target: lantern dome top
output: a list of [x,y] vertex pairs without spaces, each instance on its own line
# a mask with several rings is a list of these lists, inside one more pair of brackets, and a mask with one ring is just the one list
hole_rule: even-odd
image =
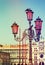
[[35,22],[37,21],[41,22],[39,21],[43,22],[39,16],[38,17]]
[[18,23],[14,22],[11,27],[16,26],[14,25],[18,26],[20,26],[16,24]]
[[29,11],[33,13],[33,11],[32,10],[28,8],[29,9],[24,10],[27,12]]

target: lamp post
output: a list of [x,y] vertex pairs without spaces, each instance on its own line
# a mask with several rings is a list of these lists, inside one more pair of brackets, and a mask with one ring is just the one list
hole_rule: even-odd
[[[18,33],[18,28],[19,26],[15,23],[11,26],[12,30],[12,31],[14,35],[15,40],[20,42],[21,41],[27,36],[28,36],[29,40],[29,65],[33,65],[32,60],[32,42],[33,38],[37,43],[40,39],[41,31],[42,26],[42,22],[43,22],[39,17],[34,21],[35,23],[35,27],[36,35],[34,34],[34,30],[32,29],[33,25],[32,26],[31,22],[33,19],[33,11],[31,9],[27,9],[25,10],[27,17],[28,22],[29,20],[29,28],[25,30],[23,34],[24,34],[20,40],[20,37],[16,37],[16,36]],[[19,56],[19,61],[20,61],[20,57]],[[26,32],[28,29],[28,33]],[[19,49],[19,51],[20,51],[20,50]],[[19,62],[19,63],[20,63],[20,62]]]
[[24,10],[26,11],[27,19],[29,22],[29,27],[28,31],[29,35],[29,65],[32,65],[32,43],[31,45],[32,41],[32,27],[31,22],[33,18],[33,11],[29,9]]
[[[20,32],[19,34],[19,38],[17,38],[16,39],[16,35],[18,34],[19,25],[16,24],[18,23],[13,23],[11,27],[12,29],[12,33],[14,34],[14,38],[17,42],[18,40],[19,39],[20,39]],[[20,41],[19,42],[19,65],[20,65]]]
[[38,42],[40,38],[41,31],[42,25],[42,20],[38,17],[35,22],[35,27],[36,33],[36,37],[35,39],[34,32],[32,29],[33,25],[31,25],[31,21],[33,20],[33,11],[30,9],[26,9],[25,12],[26,10],[27,19],[29,22],[29,29],[28,30],[29,34],[28,32],[29,36],[29,65],[33,65],[32,60],[32,39],[34,38],[36,42]]

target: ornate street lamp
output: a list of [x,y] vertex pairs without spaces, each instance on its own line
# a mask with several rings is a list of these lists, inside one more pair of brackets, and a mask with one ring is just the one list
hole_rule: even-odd
[[[41,31],[42,27],[42,23],[43,21],[38,17],[35,21],[34,20],[35,24],[36,35],[34,35],[34,30],[32,29],[33,25],[31,25],[31,21],[33,20],[33,11],[31,9],[27,9],[25,10],[27,17],[28,22],[29,20],[29,28],[24,30],[22,38],[18,37],[15,36],[19,33],[18,32],[19,24],[18,26],[15,22],[12,26],[11,25],[12,31],[14,35],[15,40],[20,42],[21,41],[25,38],[26,38],[27,35],[29,39],[29,65],[33,65],[32,60],[32,42],[33,38],[37,43],[40,39]],[[27,30],[28,32],[29,33],[26,32]],[[20,51],[20,50],[19,49],[19,51]],[[20,62],[20,59],[19,60]]]

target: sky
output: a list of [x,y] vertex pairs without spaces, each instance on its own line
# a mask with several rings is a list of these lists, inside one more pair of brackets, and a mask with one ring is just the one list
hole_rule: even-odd
[[35,23],[34,22],[38,16],[43,20],[42,29],[41,34],[45,39],[45,0],[0,0],[0,44],[14,44],[18,43],[18,42],[14,40],[14,37],[12,33],[11,26],[15,21],[19,26],[20,27],[22,32],[29,27],[29,26],[26,15],[25,11],[28,7],[29,8],[34,12],[33,16],[33,20],[31,21],[34,27],[35,25]]

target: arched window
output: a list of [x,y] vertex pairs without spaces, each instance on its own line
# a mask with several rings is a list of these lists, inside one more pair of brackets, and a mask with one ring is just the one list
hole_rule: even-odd
[[19,63],[18,65],[20,65]]
[[24,63],[20,64],[23,65],[23,64]]
[[44,65],[44,62],[42,62],[42,65]]
[[44,65],[44,62],[40,62],[39,65]]
[[14,65],[16,65],[15,63]]

